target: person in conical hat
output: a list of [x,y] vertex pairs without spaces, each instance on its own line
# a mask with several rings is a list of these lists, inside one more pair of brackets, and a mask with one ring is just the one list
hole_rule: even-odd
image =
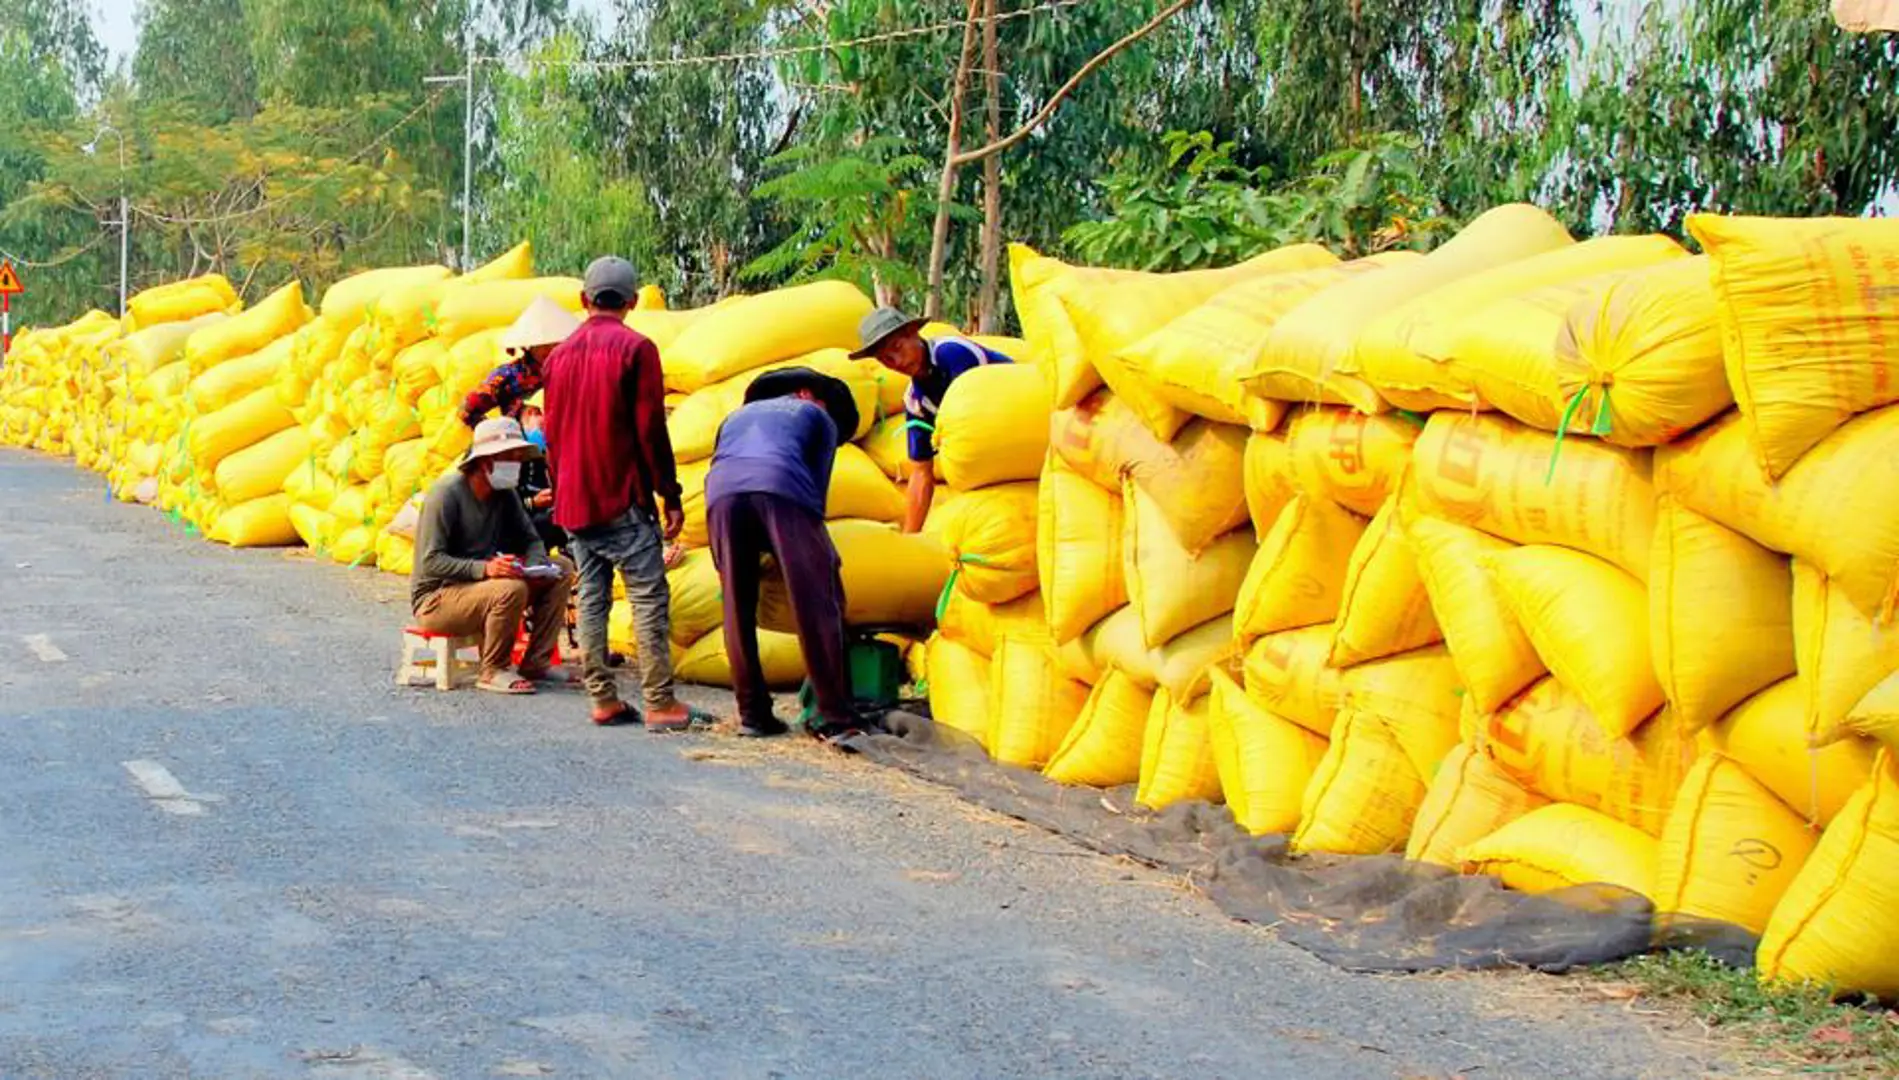
[[510,359],[496,368],[465,398],[461,410],[462,421],[472,428],[491,412],[498,410],[502,416],[521,421],[522,407],[542,389],[545,380],[544,362],[549,354],[581,325],[580,320],[551,298],[539,297],[500,336],[499,344]]

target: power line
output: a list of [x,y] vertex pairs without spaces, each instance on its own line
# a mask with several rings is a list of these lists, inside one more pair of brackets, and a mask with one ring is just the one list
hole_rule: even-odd
[[95,248],[113,233],[110,229],[103,229],[89,242],[49,261],[36,261],[19,256],[0,248],[0,256],[20,268],[31,269],[51,269],[70,263]]
[[336,177],[364,156],[384,143],[435,103],[441,95],[437,92],[429,95],[415,108],[327,173],[298,188],[272,199],[268,199],[253,206],[225,214],[199,218],[177,217],[133,206],[132,212],[151,220],[174,225],[196,226],[214,224],[251,217],[282,204],[296,199]]
[[[598,60],[547,58],[530,58],[525,61],[530,66],[547,66],[594,70],[658,69],[710,66],[812,54],[840,49],[882,44],[962,30],[970,26],[980,26],[989,20],[978,18],[952,20],[848,39],[696,56],[647,58],[624,60]],[[1054,12],[1083,5],[1091,0],[1047,0],[1031,6],[997,14],[992,21],[1002,23]],[[509,58],[489,56],[475,58],[482,63],[505,64]]]

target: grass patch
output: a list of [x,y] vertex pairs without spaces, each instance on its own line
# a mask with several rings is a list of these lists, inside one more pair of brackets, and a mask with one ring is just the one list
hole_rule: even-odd
[[1600,970],[1601,978],[1626,985],[1642,997],[1687,1007],[1709,1028],[1750,1043],[1768,1059],[1759,1063],[1785,1066],[1789,1072],[1854,1076],[1899,1076],[1899,1013],[1882,1007],[1835,1003],[1823,989],[1808,987],[1762,987],[1753,971],[1731,968],[1698,951],[1678,951],[1645,956]]

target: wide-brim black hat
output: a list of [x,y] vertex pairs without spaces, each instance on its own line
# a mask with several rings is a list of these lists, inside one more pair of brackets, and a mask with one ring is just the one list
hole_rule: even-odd
[[838,430],[839,442],[848,441],[854,437],[861,418],[852,391],[844,381],[808,367],[799,366],[774,370],[758,377],[748,387],[744,399],[747,404],[791,395],[801,390],[810,390],[829,414]]

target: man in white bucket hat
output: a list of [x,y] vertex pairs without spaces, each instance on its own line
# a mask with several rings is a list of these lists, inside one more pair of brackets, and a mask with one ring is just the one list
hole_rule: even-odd
[[509,361],[495,368],[478,387],[466,396],[460,413],[465,424],[474,428],[488,413],[498,410],[500,415],[518,420],[525,403],[542,390],[545,380],[544,362],[549,354],[581,325],[580,320],[551,298],[540,297],[530,304],[500,338],[498,344],[510,357]]
[[[524,463],[541,455],[513,418],[497,417],[482,421],[457,469],[438,480],[426,496],[417,524],[411,584],[412,609],[418,625],[433,632],[481,638],[481,670],[476,687],[494,693],[525,694],[534,692],[535,682],[548,678],[575,576],[571,562],[550,558],[516,491]],[[524,617],[530,634],[517,677],[508,668]]]

